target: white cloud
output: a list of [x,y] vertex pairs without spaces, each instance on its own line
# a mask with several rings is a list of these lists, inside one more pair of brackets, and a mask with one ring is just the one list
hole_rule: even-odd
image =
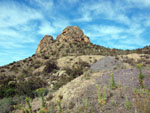
[[0,15],[1,13],[0,18],[0,27],[6,27],[15,26],[17,25],[26,23],[30,21],[31,20],[41,19],[42,17],[42,15],[37,11],[33,9],[26,6],[11,2],[13,3],[9,4],[11,3],[7,4],[8,3],[2,3],[0,9]]
[[73,22],[88,22],[92,21],[92,18],[88,12],[86,12],[82,15],[81,16],[81,17],[73,20]]
[[62,31],[64,28],[65,27],[70,25],[70,20],[63,17],[59,17],[61,18],[54,18],[54,19],[53,23],[52,23],[55,28],[56,28],[58,32]]
[[120,27],[114,26],[99,25],[91,25],[89,26],[84,30],[88,31],[92,33],[94,37],[96,36],[97,37],[101,36],[105,36],[108,35],[106,36],[112,35],[110,36],[114,35],[117,35],[125,31],[125,29]]
[[13,30],[9,28],[0,28],[0,33],[1,39],[5,37],[6,36],[10,36],[19,37],[19,33],[18,35],[17,31]]
[[86,14],[88,14],[87,16],[90,18],[93,18],[89,20],[100,18],[103,19],[105,19],[112,20],[126,24],[129,24],[129,18],[123,13],[125,9],[126,8],[122,7],[122,4],[118,4],[114,3],[113,4],[109,1],[101,1],[97,2],[93,2],[95,3],[91,2],[83,3],[81,7],[79,8],[79,12],[82,16],[82,17],[86,16]]
[[[150,0],[128,0],[123,1],[119,0],[115,1],[112,3],[111,1],[107,1],[101,0],[102,1],[92,2],[81,3],[81,5],[78,10],[78,12],[81,16],[83,19],[84,22],[88,22],[91,21],[91,22],[96,19],[98,19],[96,20],[102,19],[110,21],[113,21],[117,23],[123,24],[129,26],[132,24],[137,23],[142,23],[143,19],[149,19],[150,17],[148,12],[133,11],[137,9],[133,9],[136,8],[137,8],[139,2],[139,5],[146,4],[148,5],[150,2]],[[77,18],[76,20],[80,19],[81,18]],[[85,20],[83,17],[86,17]],[[138,2],[136,3],[135,3],[136,1]]]
[[35,37],[36,31],[33,30],[35,30],[37,26],[34,20],[38,20],[43,19],[43,15],[39,12],[38,11],[23,4],[18,3],[14,1],[15,2],[12,1],[8,2],[0,2],[1,5],[0,10],[0,30],[0,45],[1,49],[3,49],[7,48],[12,49],[25,48],[26,45],[25,44],[31,43],[35,43],[36,39]]
[[146,19],[148,20],[144,21],[144,25],[147,27],[150,27],[150,19]]
[[138,8],[142,7],[141,8],[145,7],[149,7],[150,5],[150,0],[126,0],[128,3],[134,7],[140,7]]
[[[48,10],[49,12],[52,8],[53,9],[54,4],[53,0],[30,0],[31,4],[34,5],[38,6],[39,7],[43,10]],[[29,0],[27,0],[27,1],[28,1]]]
[[42,35],[48,34],[53,36],[56,37],[56,35],[60,34],[65,27],[70,25],[70,23],[67,19],[63,18],[60,19],[54,18],[54,20],[51,24],[49,21],[42,21],[42,23],[39,27],[39,29],[38,33]]
[[69,4],[73,4],[79,2],[79,0],[60,0],[65,3],[66,2],[71,3]]
[[[105,25],[92,25],[88,26],[84,29],[84,33],[89,36],[91,41],[94,43],[99,43],[101,45],[108,47],[112,47],[116,48],[125,49],[122,47],[126,47],[126,49],[134,49],[138,46],[139,47],[141,47],[149,44],[148,43],[143,37],[142,39],[142,34],[143,34],[145,29],[141,28],[142,27],[138,24],[134,24],[136,25],[131,25],[129,28],[117,26]],[[104,43],[105,45],[102,44]]]
[[44,22],[42,22],[41,26],[39,28],[39,34],[45,35],[46,34],[51,34],[51,35],[55,33],[56,31],[50,22],[46,21]]

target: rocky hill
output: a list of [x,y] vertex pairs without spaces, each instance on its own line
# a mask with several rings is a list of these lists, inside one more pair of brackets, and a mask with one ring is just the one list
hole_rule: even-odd
[[[137,113],[141,113],[142,108],[138,106],[144,103],[135,103],[138,102],[145,102],[144,105],[146,106],[150,102],[149,100],[146,104],[145,100],[140,101],[146,96],[147,100],[150,99],[150,97],[147,92],[142,98],[137,98],[138,96],[134,94],[132,90],[136,88],[139,91],[141,91],[139,83],[140,77],[138,78],[137,64],[141,64],[140,70],[143,69],[140,74],[144,73],[145,77],[144,83],[146,92],[149,88],[150,78],[149,74],[150,60],[150,47],[148,46],[141,49],[131,50],[123,50],[106,48],[102,46],[96,45],[91,43],[90,38],[84,34],[80,28],[76,26],[68,26],[63,30],[61,34],[57,36],[56,40],[50,35],[45,35],[38,45],[37,49],[35,54],[30,57],[17,62],[14,62],[4,66],[0,67],[0,113],[7,113],[11,111],[18,113],[19,112],[23,112],[23,109],[27,107],[25,103],[25,97],[29,97],[33,99],[31,103],[33,112],[38,112],[41,108],[41,102],[40,98],[35,96],[35,90],[42,88],[46,89],[44,97],[46,104],[42,109],[47,110],[53,113],[93,113],[91,112],[98,113],[133,113],[137,109]],[[110,84],[111,77],[116,84],[115,88],[110,88]],[[145,111],[142,113],[149,113],[150,110],[147,107],[143,107]],[[114,78],[110,76],[114,72]],[[106,94],[102,94],[104,91],[106,88]],[[99,93],[99,88],[103,92]],[[125,87],[130,87],[129,90]],[[21,107],[23,104],[23,108]],[[44,113],[48,113],[47,111]]]

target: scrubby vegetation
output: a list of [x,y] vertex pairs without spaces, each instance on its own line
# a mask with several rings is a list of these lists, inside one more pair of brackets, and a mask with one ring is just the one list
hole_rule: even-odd
[[46,81],[45,83],[42,79],[35,77],[31,77],[27,79],[29,80],[25,80],[23,77],[22,81],[20,78],[20,80],[16,82],[13,76],[9,77],[3,77],[5,78],[1,79],[0,86],[0,98],[9,97],[14,97],[16,95],[21,95],[19,96],[23,95],[31,97],[34,97],[34,90],[39,89],[37,88],[44,87],[46,85]]
[[142,65],[140,64],[138,64],[137,67],[139,70],[139,75],[138,75],[140,87],[143,88],[144,88],[144,75],[142,73]]

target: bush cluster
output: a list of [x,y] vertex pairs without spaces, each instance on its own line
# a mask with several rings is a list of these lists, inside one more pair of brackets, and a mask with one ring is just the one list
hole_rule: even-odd
[[47,63],[46,61],[46,65],[43,71],[45,73],[50,73],[54,70],[58,69],[57,64],[56,66],[56,62],[52,61],[48,61]]
[[28,96],[33,98],[34,96],[34,90],[35,90],[39,88],[44,87],[46,84],[47,83],[39,78],[35,77],[33,77],[33,76],[27,80],[22,79],[17,82],[15,81],[13,76],[6,77],[5,75],[5,77],[1,77],[0,84],[0,98],[8,97],[12,97],[16,95],[23,95]]
[[35,77],[31,77],[30,79],[23,81],[19,81],[19,83],[17,83],[16,88],[16,93],[20,95],[25,95],[29,97],[32,97],[33,99],[34,95],[34,91],[39,88],[44,87],[46,84],[46,82],[39,78]]
[[88,63],[81,60],[78,61],[80,62],[76,62],[73,66],[73,68],[65,68],[66,71],[69,76],[73,78],[72,79],[77,77],[83,74],[86,68],[89,68],[89,64]]

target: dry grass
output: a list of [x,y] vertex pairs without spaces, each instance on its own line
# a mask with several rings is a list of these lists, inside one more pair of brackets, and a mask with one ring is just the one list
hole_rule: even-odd
[[150,91],[149,91],[145,89],[139,89],[141,90],[137,90],[135,91],[136,99],[135,103],[137,111],[140,113],[150,113]]

